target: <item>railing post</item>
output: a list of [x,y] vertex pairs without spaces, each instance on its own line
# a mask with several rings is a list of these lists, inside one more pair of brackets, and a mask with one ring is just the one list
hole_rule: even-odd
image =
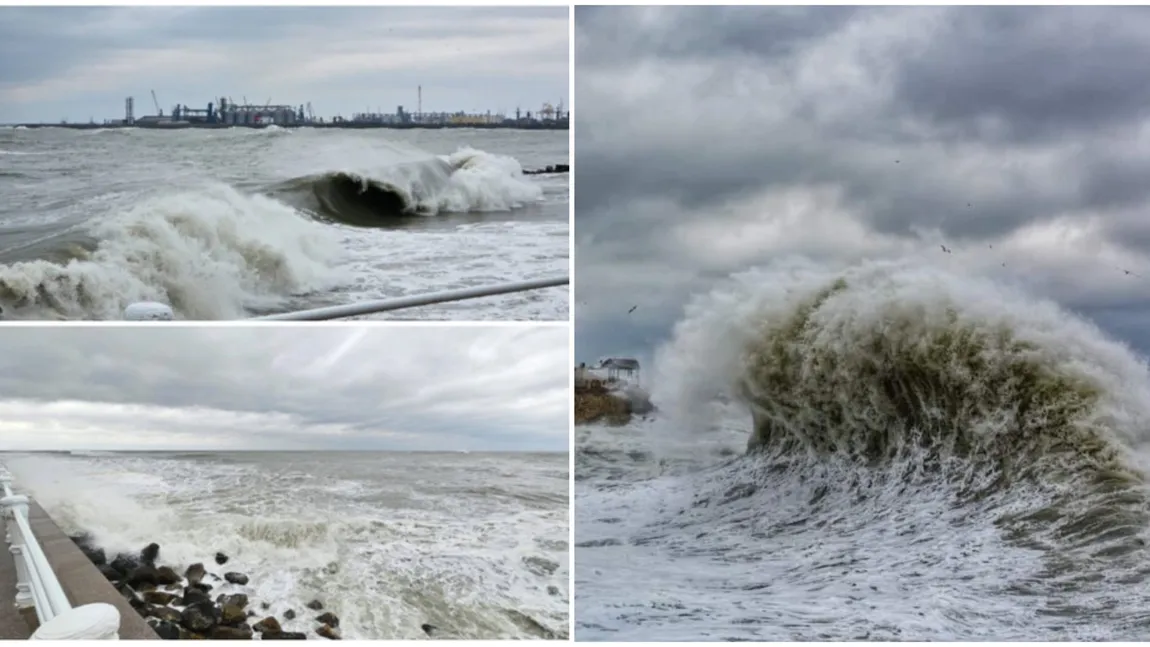
[[31,640],[119,640],[120,616],[119,612],[113,605],[105,603],[93,603],[67,610],[40,626],[31,636]]
[[[15,600],[17,605],[23,609],[34,605],[34,597],[25,553],[27,541],[20,529],[20,525],[17,520],[17,514],[26,519],[29,499],[25,496],[19,495],[10,495],[0,498],[0,506],[3,510],[7,525],[7,540],[10,545],[9,550],[15,562],[17,577],[17,591]],[[9,491],[8,486],[9,480],[5,480],[4,485],[5,491]]]

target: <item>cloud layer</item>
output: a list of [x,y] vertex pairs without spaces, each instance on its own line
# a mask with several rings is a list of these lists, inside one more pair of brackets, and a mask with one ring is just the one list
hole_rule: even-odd
[[912,257],[996,276],[1085,313],[1148,352],[1146,292],[1150,291],[1150,221],[1146,208],[1150,188],[1150,74],[1141,63],[1150,55],[1150,11],[1145,8],[865,7],[613,7],[576,10],[576,276],[576,349],[580,360],[613,353],[648,356],[680,315],[684,300],[732,272],[800,255],[825,264],[847,265],[865,258]]
[[397,104],[415,111],[417,86],[422,85],[424,111],[537,110],[541,104],[567,98],[569,70],[569,13],[566,7],[528,8],[458,7],[0,7],[0,123],[121,118],[125,96],[134,96],[137,116],[154,113],[150,92],[154,89],[166,115],[176,102],[199,108],[218,96],[294,105],[311,102],[318,115],[345,115],[376,108],[393,113]]
[[566,327],[501,328],[337,326],[251,327],[210,328],[157,326],[125,328],[61,327],[7,327],[0,336],[0,449],[364,449],[564,451],[568,448],[569,404],[569,359]]

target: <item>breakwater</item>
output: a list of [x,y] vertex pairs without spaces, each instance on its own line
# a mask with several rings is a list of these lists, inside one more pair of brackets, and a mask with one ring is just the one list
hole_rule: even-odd
[[481,130],[531,130],[564,131],[569,130],[569,124],[565,122],[547,123],[542,122],[530,123],[490,124],[443,124],[348,122],[335,122],[333,123],[309,123],[294,125],[264,124],[232,124],[180,123],[155,124],[151,123],[138,124],[52,123],[34,123],[4,124],[8,127],[33,129],[56,128],[83,130],[118,129],[177,130],[197,129],[220,130],[239,128],[258,130],[270,128],[283,129],[309,128],[316,129],[377,129],[410,130],[426,129],[435,130],[472,129]]

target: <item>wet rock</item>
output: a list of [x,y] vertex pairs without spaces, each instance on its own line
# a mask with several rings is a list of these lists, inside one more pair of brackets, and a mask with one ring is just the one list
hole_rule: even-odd
[[162,566],[156,569],[156,584],[165,586],[179,583],[182,579],[180,575],[172,568],[166,566]]
[[120,573],[123,577],[127,577],[131,573],[140,565],[137,559],[128,555],[122,554],[118,554],[114,560],[110,564],[111,567]]
[[231,605],[236,606],[242,609],[246,608],[249,602],[249,597],[245,594],[234,594],[230,595],[222,594],[217,598],[217,604],[222,605]]
[[238,585],[246,585],[249,581],[249,577],[244,574],[236,572],[229,572],[224,574],[224,579],[230,583]]
[[534,556],[529,556],[522,559],[528,570],[534,574],[540,576],[545,576],[552,575],[560,565],[556,562],[542,557]]
[[119,584],[116,588],[119,593],[127,600],[139,599],[137,594],[132,587],[126,584]]
[[334,627],[339,627],[340,621],[337,615],[331,612],[327,612],[316,618],[317,622]]
[[267,610],[270,609],[271,605],[269,602],[265,601],[260,605],[263,610]]
[[547,588],[547,592],[549,595],[556,596],[560,595],[560,589],[556,586],[550,584]]
[[254,630],[261,633],[282,633],[282,627],[276,618],[269,616],[258,622],[253,627]]
[[207,593],[200,589],[189,585],[184,591],[183,599],[186,605],[197,604],[207,602],[210,604],[211,600]]
[[103,548],[96,548],[83,545],[78,545],[80,549],[89,560],[96,566],[102,566],[107,564],[107,559],[106,554]]
[[505,612],[508,617],[517,625],[529,633],[545,640],[553,640],[559,638],[554,632],[531,617],[516,610],[511,609]]
[[227,555],[221,552],[217,552],[215,556],[215,560],[218,565],[223,565],[230,559]]
[[106,564],[97,566],[97,567],[101,574],[110,581],[119,581],[123,576],[119,571]]
[[195,584],[189,585],[189,588],[193,588],[197,589],[206,593],[210,592],[213,588],[213,586],[204,582],[200,582]]
[[178,599],[178,596],[169,593],[158,591],[151,591],[144,594],[143,597],[144,601],[150,604],[165,606],[172,603],[172,601]]
[[181,614],[181,625],[190,631],[202,633],[210,630],[218,624],[215,606],[209,601],[204,602],[197,602],[186,607]]
[[159,557],[160,547],[157,543],[151,543],[141,551],[140,559],[141,563],[154,566],[156,561]]
[[185,573],[185,577],[187,580],[189,585],[197,584],[201,582],[206,572],[202,563],[196,563],[189,566]]
[[340,632],[335,628],[325,624],[316,629],[316,633],[321,636],[333,640],[341,640]]
[[180,639],[181,635],[180,627],[175,623],[168,621],[161,621],[151,625],[160,639],[167,640],[176,640]]
[[248,617],[241,607],[231,604],[226,604],[220,608],[220,623],[224,625],[235,627],[243,624]]
[[153,606],[148,608],[148,616],[159,620],[177,624],[181,623],[182,619],[181,612],[166,606]]
[[149,584],[154,587],[157,583],[157,571],[153,566],[145,565],[141,565],[134,569],[126,579],[127,583],[132,586],[137,588],[142,584]]
[[297,614],[293,609],[288,609],[284,614],[284,618],[287,620],[292,620],[296,618]]
[[237,627],[220,625],[212,628],[208,636],[214,640],[251,640],[253,635],[251,628],[246,626],[241,626]]
[[306,605],[309,609],[316,610],[323,610],[323,604],[317,600],[313,600]]
[[145,592],[154,591],[157,587],[153,584],[146,582],[141,582],[136,585],[137,591],[141,593]]
[[437,630],[438,628],[430,624],[421,624],[421,628],[427,636],[431,636],[433,632]]
[[307,638],[306,634],[298,632],[279,632],[277,633],[266,633],[262,634],[262,640],[306,640]]

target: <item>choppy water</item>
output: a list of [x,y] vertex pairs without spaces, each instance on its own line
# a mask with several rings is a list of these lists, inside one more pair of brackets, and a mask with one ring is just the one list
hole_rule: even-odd
[[[568,162],[567,131],[251,129],[162,131],[131,129],[86,130],[1,128],[0,139],[0,305],[6,318],[121,319],[124,305],[146,299],[170,304],[184,319],[221,319],[566,274],[569,267],[569,184],[566,174],[523,176],[521,170]],[[567,320],[568,289],[553,289],[402,311],[391,317],[430,319]]]
[[1147,444],[1150,439],[1150,377],[1145,360],[1089,323],[1055,306],[994,282],[909,262],[865,265],[841,274],[801,267],[750,273],[692,303],[670,342],[658,352],[650,386],[659,414],[621,428],[584,427],[576,437],[576,639],[581,640],[1143,640],[1150,629]]
[[317,598],[339,616],[346,639],[425,639],[421,623],[434,624],[448,636],[477,639],[540,638],[540,630],[524,616],[561,636],[569,635],[568,461],[566,454],[284,453],[245,453],[102,453],[86,455],[7,454],[2,457],[18,488],[34,497],[68,533],[89,532],[105,550],[136,553],[150,542],[161,544],[161,562],[183,568],[198,561],[213,567],[216,550],[231,556],[226,568],[250,575],[248,586],[221,585],[218,592],[245,592],[255,603],[272,602],[270,613],[282,618],[288,608],[302,613],[295,621],[281,621],[287,631],[315,632],[304,604]]

